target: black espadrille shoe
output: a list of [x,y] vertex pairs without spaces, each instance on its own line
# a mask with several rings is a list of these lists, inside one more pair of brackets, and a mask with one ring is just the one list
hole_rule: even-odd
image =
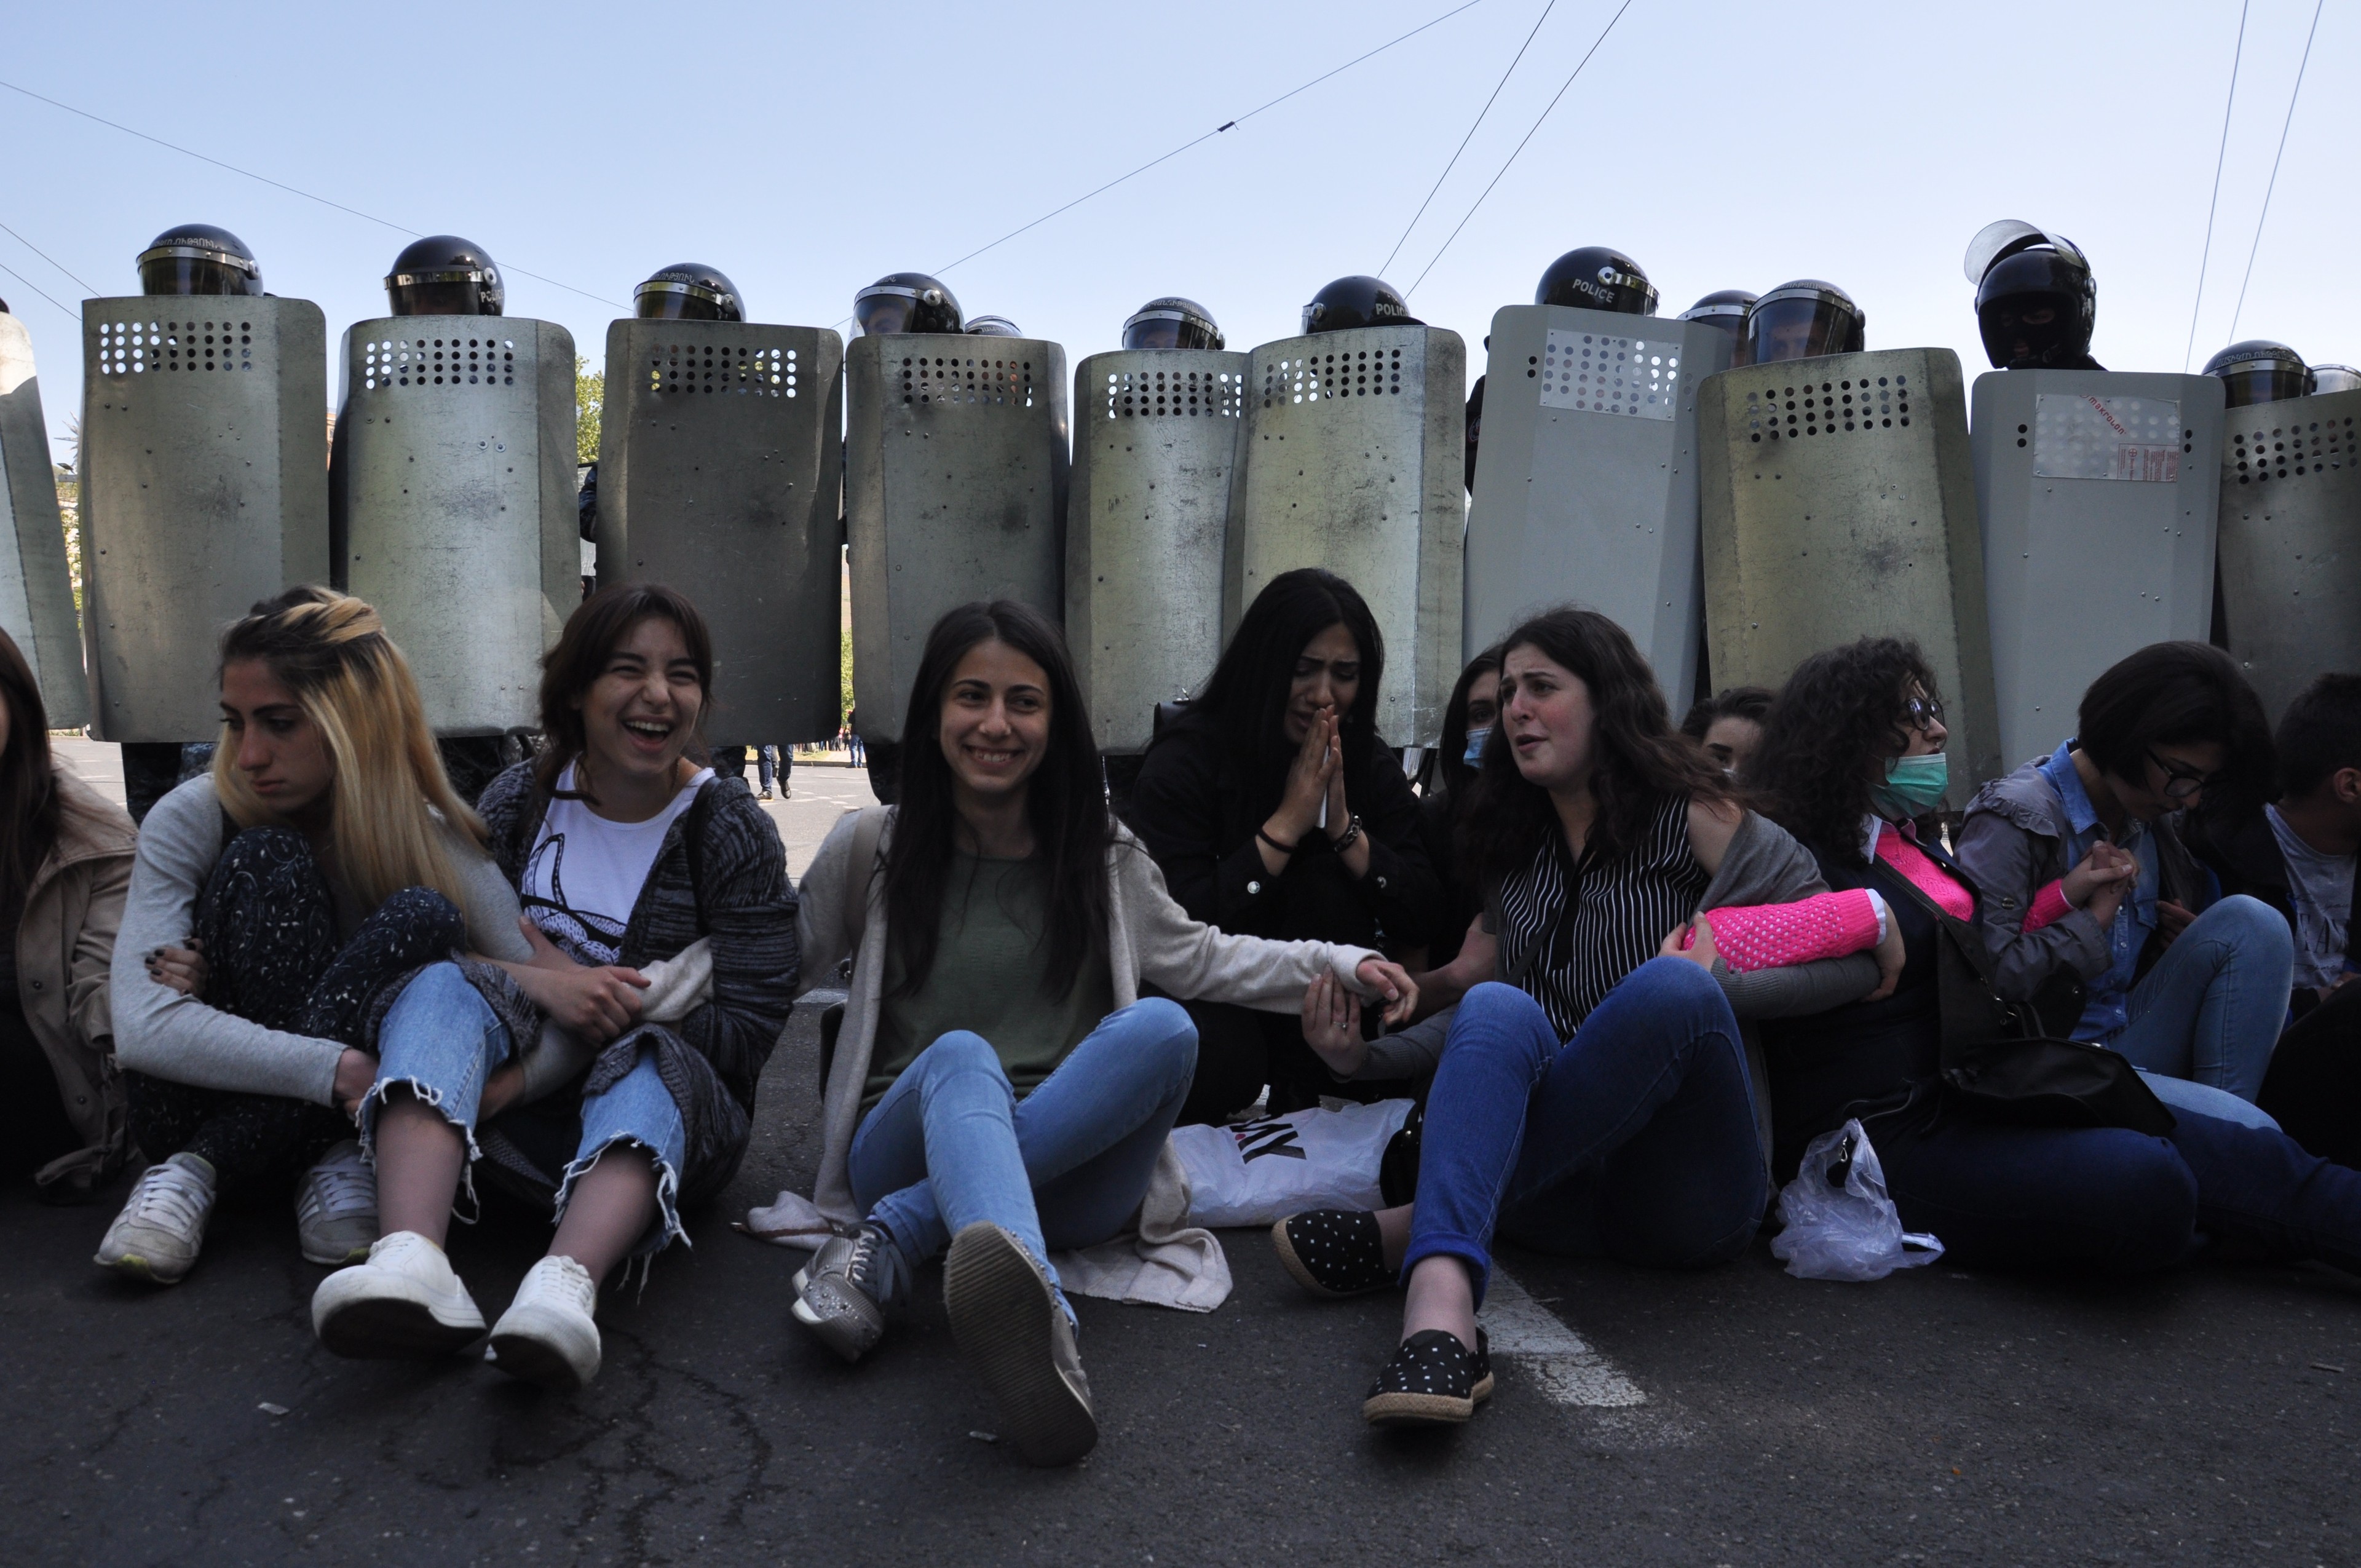
[[1365,1420],[1377,1425],[1441,1425],[1466,1423],[1477,1406],[1491,1395],[1495,1384],[1488,1364],[1488,1338],[1479,1327],[1472,1354],[1456,1336],[1441,1330],[1422,1331],[1402,1342],[1380,1373],[1362,1409]]
[[1274,1224],[1270,1236],[1282,1266],[1298,1283],[1315,1295],[1338,1298],[1360,1294],[1392,1284],[1397,1275],[1384,1264],[1382,1234],[1375,1214],[1366,1211],[1316,1210],[1291,1214]]

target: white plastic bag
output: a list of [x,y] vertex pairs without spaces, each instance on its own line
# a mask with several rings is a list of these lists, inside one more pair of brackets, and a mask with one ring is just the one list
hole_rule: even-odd
[[1188,1223],[1209,1228],[1265,1224],[1302,1210],[1323,1208],[1372,1210],[1381,1207],[1380,1166],[1385,1148],[1406,1121],[1414,1102],[1401,1099],[1330,1110],[1315,1108],[1235,1125],[1190,1125],[1174,1128],[1170,1142],[1186,1174],[1190,1196]]
[[1943,1245],[1933,1234],[1903,1233],[1896,1207],[1887,1194],[1881,1164],[1858,1119],[1810,1142],[1795,1178],[1780,1194],[1777,1207],[1783,1228],[1771,1243],[1773,1255],[1786,1262],[1789,1274],[1804,1278],[1860,1282],[1880,1279],[1896,1269],[1928,1264],[1942,1255]]

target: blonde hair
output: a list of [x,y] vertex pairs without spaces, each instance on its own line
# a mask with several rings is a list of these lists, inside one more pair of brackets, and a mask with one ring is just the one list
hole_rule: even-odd
[[[303,585],[258,605],[222,636],[221,664],[258,659],[285,685],[322,738],[335,768],[330,793],[333,850],[338,880],[363,904],[372,908],[404,887],[427,886],[465,908],[462,886],[434,814],[484,847],[489,842],[485,824],[452,790],[409,665],[370,604],[324,587]],[[240,828],[284,823],[284,818],[254,793],[235,763],[236,745],[226,725],[210,772],[219,800]]]

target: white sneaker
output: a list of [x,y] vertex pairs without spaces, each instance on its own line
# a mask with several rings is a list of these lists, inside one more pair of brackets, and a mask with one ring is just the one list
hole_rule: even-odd
[[585,1268],[571,1257],[550,1255],[538,1260],[522,1281],[513,1301],[492,1331],[490,1343],[499,1370],[557,1392],[575,1392],[594,1378],[601,1364],[601,1339],[594,1320],[597,1288]]
[[486,1332],[483,1316],[440,1247],[418,1233],[403,1231],[383,1236],[370,1247],[368,1261],[330,1274],[315,1289],[312,1320],[320,1343],[333,1354],[356,1358],[422,1358],[452,1354],[478,1342]]
[[147,1168],[135,1185],[124,1207],[108,1228],[93,1262],[161,1286],[176,1283],[186,1275],[199,1255],[205,1227],[217,1195],[214,1168],[203,1157],[183,1151]]
[[365,1162],[357,1141],[346,1140],[335,1146],[307,1172],[299,1186],[296,1203],[302,1253],[306,1261],[339,1266],[364,1261],[379,1234],[374,1170]]

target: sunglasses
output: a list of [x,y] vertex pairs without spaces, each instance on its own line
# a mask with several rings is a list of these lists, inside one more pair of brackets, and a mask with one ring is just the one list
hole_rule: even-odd
[[1913,696],[1905,700],[1904,714],[1905,721],[1911,729],[1923,731],[1942,721],[1945,710],[1939,702],[1922,696]]

